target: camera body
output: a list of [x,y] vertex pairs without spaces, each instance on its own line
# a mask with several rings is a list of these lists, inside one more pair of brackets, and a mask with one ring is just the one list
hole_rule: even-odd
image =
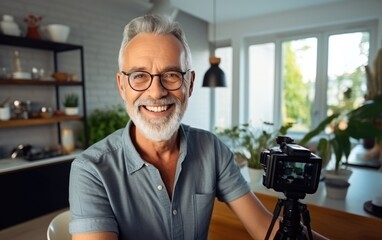
[[276,140],[280,147],[269,148],[261,152],[260,161],[264,169],[265,173],[263,177],[263,185],[268,188],[273,188],[275,191],[287,193],[306,193],[311,194],[316,192],[319,182],[321,170],[322,159],[305,148],[299,145],[295,144],[293,139],[286,136],[279,136]]

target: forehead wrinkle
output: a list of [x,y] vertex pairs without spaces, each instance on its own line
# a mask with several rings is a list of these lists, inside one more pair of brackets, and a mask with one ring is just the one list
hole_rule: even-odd
[[[166,71],[167,69],[174,70],[184,71],[186,59],[185,51],[178,39],[171,35],[157,35],[145,33],[141,33],[132,39],[126,46],[124,50],[124,56],[122,66],[128,68],[128,70],[132,69],[136,69],[148,71],[155,68],[161,71]],[[133,66],[129,66],[129,63],[134,64]],[[170,66],[166,66],[167,63]]]

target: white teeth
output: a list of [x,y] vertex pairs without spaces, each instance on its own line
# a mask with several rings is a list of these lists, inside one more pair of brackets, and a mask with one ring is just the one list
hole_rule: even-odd
[[168,109],[168,105],[163,105],[165,106],[146,106],[146,109],[153,112],[162,112],[167,110]]

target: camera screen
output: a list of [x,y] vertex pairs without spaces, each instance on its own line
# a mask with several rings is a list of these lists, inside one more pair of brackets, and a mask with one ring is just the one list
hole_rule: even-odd
[[282,179],[284,184],[304,184],[305,182],[304,178],[311,176],[312,172],[312,164],[304,162],[297,162],[281,161],[281,167],[279,167],[279,173],[280,179]]
[[315,183],[315,179],[317,178],[317,164],[311,162],[289,161],[285,159],[283,160],[280,159],[280,161],[277,161],[277,165],[275,175],[277,176],[276,179],[278,179],[277,184],[277,189],[301,190],[303,189],[309,192],[316,191],[312,189],[314,189],[317,187]]

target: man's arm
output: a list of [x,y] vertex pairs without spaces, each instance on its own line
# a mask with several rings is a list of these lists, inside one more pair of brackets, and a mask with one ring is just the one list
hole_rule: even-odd
[[[243,224],[246,229],[253,239],[264,239],[272,219],[272,215],[251,191],[243,196],[233,201],[227,203],[227,204],[240,220]],[[277,230],[275,225],[270,239],[273,239],[274,235]]]
[[[264,239],[265,237],[273,217],[272,213],[268,211],[265,207],[255,195],[251,191],[243,196],[233,201],[227,203],[228,205],[237,216],[243,224],[246,229],[253,239]],[[277,220],[277,224],[273,227],[272,232],[270,239],[274,239],[274,237],[279,227]],[[317,233],[312,231],[314,239],[328,239],[323,236]]]
[[116,233],[112,232],[97,232],[95,233],[86,233],[76,234],[72,234],[72,240],[118,240],[118,237]]

